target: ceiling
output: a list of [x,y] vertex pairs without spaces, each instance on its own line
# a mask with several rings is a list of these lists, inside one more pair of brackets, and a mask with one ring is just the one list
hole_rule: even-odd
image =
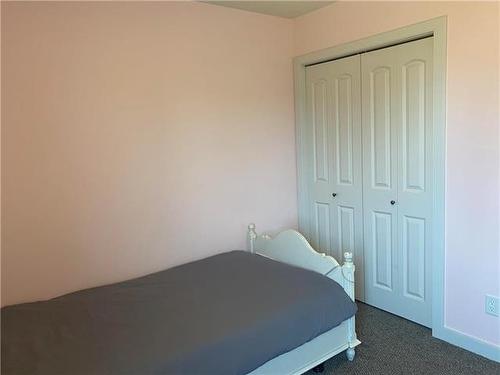
[[294,18],[331,4],[335,1],[203,1],[203,2],[232,8],[281,17],[288,18]]

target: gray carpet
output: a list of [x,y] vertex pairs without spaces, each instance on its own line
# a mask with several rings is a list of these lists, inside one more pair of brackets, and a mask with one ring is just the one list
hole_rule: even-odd
[[[358,302],[359,309],[356,320],[357,333],[362,344],[356,348],[356,356],[353,362],[348,362],[344,351],[325,363],[325,369],[322,375],[332,375],[353,374],[374,375],[381,374],[385,375],[398,374],[410,375],[415,374],[438,375],[500,375],[500,364],[432,337],[430,330],[424,327],[362,303]],[[307,375],[316,373],[309,371]]]

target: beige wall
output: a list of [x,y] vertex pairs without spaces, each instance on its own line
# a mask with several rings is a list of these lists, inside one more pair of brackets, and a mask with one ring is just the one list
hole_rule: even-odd
[[499,108],[499,19],[498,2],[481,3],[477,1],[452,3],[440,2],[339,2],[295,20],[295,54],[300,55],[308,52],[333,46],[443,15],[448,17],[447,109],[446,192],[446,229],[445,324],[449,327],[494,344],[500,344],[500,332],[498,318],[484,314],[485,294],[500,295],[499,262]]
[[261,228],[274,229],[296,226],[296,203],[292,73],[293,23],[288,20],[199,3],[2,3],[2,231],[2,303],[9,304],[51,297],[81,288],[122,280],[218,252],[245,247],[246,224],[254,220]]

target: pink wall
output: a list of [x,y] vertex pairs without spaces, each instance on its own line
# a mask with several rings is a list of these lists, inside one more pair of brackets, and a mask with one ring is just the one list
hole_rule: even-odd
[[295,56],[351,41],[414,23],[444,15],[448,17],[447,113],[446,190],[446,225],[445,324],[451,328],[494,344],[500,344],[500,332],[498,318],[484,314],[485,294],[499,295],[500,290],[499,267],[499,160],[499,28],[499,3],[461,2],[454,3],[438,2],[338,2],[295,20]]
[[51,297],[69,291],[133,277],[218,252],[244,246],[245,225],[252,220],[268,230],[296,226],[296,193],[291,56],[329,47],[442,15],[448,15],[448,51],[446,239],[446,325],[462,332],[498,344],[498,319],[484,314],[484,294],[499,294],[499,175],[500,171],[498,69],[499,65],[498,4],[422,2],[416,3],[337,3],[292,21],[198,3],[93,3],[2,3],[2,304],[8,304]]
[[2,3],[2,232],[2,304],[9,304],[46,298],[82,288],[125,279],[226,250],[244,248],[247,222],[254,221],[262,228],[277,229],[297,226],[292,67],[293,21],[199,3]]

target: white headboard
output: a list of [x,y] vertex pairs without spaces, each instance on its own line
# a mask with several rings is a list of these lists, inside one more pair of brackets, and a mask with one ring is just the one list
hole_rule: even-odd
[[355,268],[352,259],[352,253],[344,253],[345,262],[342,266],[332,257],[314,250],[303,235],[296,231],[291,229],[283,231],[273,237],[265,234],[259,236],[255,229],[255,224],[248,225],[248,246],[250,252],[262,255],[275,260],[295,266],[311,270],[320,273],[329,277],[341,285],[349,296],[354,300],[354,272]]

